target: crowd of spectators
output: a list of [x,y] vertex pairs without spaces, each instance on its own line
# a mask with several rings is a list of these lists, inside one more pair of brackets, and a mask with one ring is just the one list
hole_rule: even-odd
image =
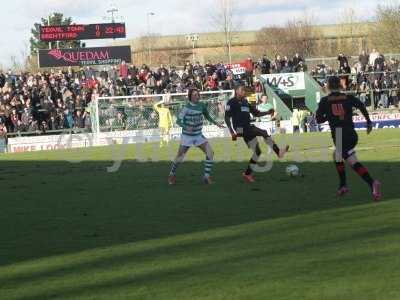
[[[244,71],[240,73],[234,72],[232,67],[221,62],[216,64],[209,61],[204,65],[188,62],[181,68],[162,66],[153,70],[145,65],[138,67],[124,63],[118,66],[107,67],[100,70],[89,67],[79,69],[53,70],[47,72],[14,74],[10,71],[4,73],[0,71],[0,124],[4,124],[9,132],[51,132],[55,130],[69,129],[90,130],[92,125],[88,106],[94,96],[115,96],[175,93],[185,93],[192,86],[204,91],[231,90],[239,82],[244,83],[257,93],[262,93],[262,88],[257,81],[253,82],[254,75],[275,73],[306,72],[307,68],[304,58],[297,54],[290,59],[285,56],[277,55],[271,60],[265,55],[255,62],[250,57],[240,64]],[[328,76],[335,74],[341,76],[343,89],[357,94],[365,102],[369,101],[376,107],[388,107],[392,104],[397,104],[399,97],[397,89],[399,85],[399,61],[392,59],[388,60],[374,49],[370,54],[363,52],[352,66],[344,53],[338,56],[337,68],[322,63],[309,71],[323,86]]]
[[34,74],[26,73],[15,75],[10,71],[4,74],[0,72],[0,123],[5,124],[8,132],[44,132],[69,128],[75,128],[88,129],[91,127],[90,116],[90,112],[84,109],[90,101],[93,92],[95,79],[88,74],[77,74],[70,69],[65,72],[38,73]]
[[182,70],[162,65],[157,70],[152,70],[144,64],[141,68],[123,63],[119,66],[114,66],[100,70],[88,67],[77,70],[70,68],[66,70],[60,70],[33,74],[29,73],[14,74],[10,71],[4,73],[0,71],[0,123],[5,125],[9,132],[46,132],[65,129],[73,129],[90,130],[91,124],[89,104],[94,96],[116,96],[176,93],[186,93],[189,88],[194,87],[199,89],[212,91],[221,89],[226,90],[231,90],[238,80],[245,79],[235,76],[224,64],[213,64],[209,62],[205,65],[187,63]]
[[374,109],[381,108],[386,108],[399,105],[399,88],[400,74],[399,61],[394,58],[386,59],[384,55],[374,49],[371,53],[367,55],[366,51],[362,51],[358,58],[351,63],[351,59],[342,53],[340,53],[337,59],[338,63],[338,67],[330,66],[322,63],[311,70],[311,75],[315,77],[322,85],[326,84],[326,79],[332,75],[340,75],[343,90],[356,95],[365,103],[373,106]]
[[274,59],[270,60],[265,54],[255,65],[255,69],[256,73],[263,74],[280,73],[303,72],[307,72],[307,66],[303,57],[296,53],[292,59],[290,59],[286,56],[276,55]]

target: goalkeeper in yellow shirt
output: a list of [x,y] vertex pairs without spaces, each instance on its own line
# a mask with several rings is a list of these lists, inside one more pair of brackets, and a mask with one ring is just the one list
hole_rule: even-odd
[[167,146],[170,140],[170,131],[173,126],[173,121],[171,113],[169,109],[165,107],[165,101],[163,100],[159,102],[158,102],[153,106],[156,112],[158,113],[159,117],[159,124],[161,141],[160,142],[160,147],[164,147],[164,143]]

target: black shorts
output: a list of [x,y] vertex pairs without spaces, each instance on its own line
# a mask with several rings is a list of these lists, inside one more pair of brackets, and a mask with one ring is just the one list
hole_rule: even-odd
[[[250,127],[243,129],[242,133],[241,135],[248,146],[251,141],[258,137],[261,137],[266,138],[270,137],[267,131],[259,128],[253,125],[250,126]],[[239,132],[240,134],[240,129]]]
[[336,157],[339,158],[338,155],[341,155],[341,158],[345,160],[349,158],[351,156],[356,153],[355,149],[357,145],[358,141],[358,136],[355,130],[342,130],[342,138],[341,140],[339,136],[336,140],[336,134],[333,134],[333,140],[336,147],[335,154],[336,152]]

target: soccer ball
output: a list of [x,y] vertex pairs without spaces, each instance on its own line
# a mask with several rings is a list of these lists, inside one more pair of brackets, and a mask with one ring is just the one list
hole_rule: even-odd
[[299,168],[295,165],[291,165],[287,166],[286,170],[286,174],[291,177],[294,177],[299,176],[300,172]]

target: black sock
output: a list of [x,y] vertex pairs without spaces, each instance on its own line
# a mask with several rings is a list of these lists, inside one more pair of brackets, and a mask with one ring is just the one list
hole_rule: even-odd
[[341,188],[347,185],[346,178],[345,166],[343,161],[341,162],[336,162],[336,167],[340,180],[340,188]]
[[257,162],[252,159],[251,159],[247,168],[245,172],[245,175],[250,175],[254,172],[253,171],[251,166],[255,164],[257,164]]
[[251,166],[258,163],[258,160],[261,155],[261,149],[258,143],[257,142],[255,149],[255,151],[252,158],[250,159],[248,167],[245,172],[246,175],[250,175],[254,172],[253,171],[251,167]]
[[274,143],[272,148],[275,154],[278,156],[280,155],[280,148]]
[[358,162],[359,163],[354,164],[353,167],[353,168],[358,175],[372,188],[374,180],[373,180],[368,171],[362,164]]
[[273,147],[272,148],[275,154],[279,157],[280,153],[280,148],[278,146],[271,137],[267,136],[268,137],[264,137],[264,140],[269,147]]

